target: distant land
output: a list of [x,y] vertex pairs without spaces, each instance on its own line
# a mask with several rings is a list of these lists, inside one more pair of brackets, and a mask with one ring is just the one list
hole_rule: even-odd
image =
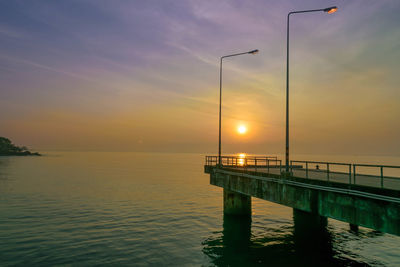
[[13,144],[9,139],[4,137],[0,137],[0,156],[40,156],[42,155],[36,152],[30,152],[25,146],[19,147]]

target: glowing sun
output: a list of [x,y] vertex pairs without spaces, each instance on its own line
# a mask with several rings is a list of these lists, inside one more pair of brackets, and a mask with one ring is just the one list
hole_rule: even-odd
[[243,125],[240,125],[237,129],[238,133],[241,134],[245,134],[247,131],[247,127]]

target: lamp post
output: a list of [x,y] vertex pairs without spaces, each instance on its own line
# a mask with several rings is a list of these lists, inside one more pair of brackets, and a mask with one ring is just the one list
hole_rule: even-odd
[[330,14],[335,12],[337,11],[337,7],[335,6],[334,6],[322,9],[295,11],[288,13],[287,20],[287,60],[286,87],[286,140],[285,161],[285,169],[287,175],[289,172],[289,19],[291,14],[303,13],[318,12],[325,12]]
[[248,54],[256,54],[260,51],[257,49],[255,50],[251,50],[251,51],[233,54],[222,56],[220,59],[220,88],[219,107],[219,141],[218,160],[218,166],[220,166],[222,165],[221,156],[221,115],[222,105],[221,107],[222,101],[222,67],[223,59],[225,58],[243,55]]

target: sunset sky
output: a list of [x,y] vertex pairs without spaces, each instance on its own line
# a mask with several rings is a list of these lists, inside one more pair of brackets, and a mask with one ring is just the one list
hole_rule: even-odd
[[[291,151],[296,153],[388,155],[400,155],[400,0],[308,1],[238,1],[181,0],[117,1],[88,0],[78,1],[0,1],[0,135],[10,138],[14,143],[38,150],[159,151],[217,153],[218,144],[219,57],[227,54],[259,49],[261,53],[226,59],[224,63],[223,96],[223,151],[228,152],[269,153],[283,153],[285,136],[286,14],[295,10],[322,8],[335,5],[340,9],[334,14],[323,13],[297,14],[291,17],[290,53],[291,67],[290,85]],[[246,133],[238,134],[237,127],[243,124],[248,128]]]

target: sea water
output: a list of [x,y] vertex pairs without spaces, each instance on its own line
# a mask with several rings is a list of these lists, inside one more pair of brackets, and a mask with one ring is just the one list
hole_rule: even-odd
[[[222,189],[209,184],[209,176],[203,171],[204,155],[193,154],[139,153],[123,152],[50,152],[41,157],[0,157],[0,266],[64,265],[197,266],[400,266],[400,237],[382,233],[361,227],[358,234],[349,230],[348,224],[330,219],[326,229],[310,234],[306,239],[293,227],[293,213],[291,208],[253,198],[252,219],[235,218],[224,216],[222,208]],[[400,163],[400,158],[387,158],[390,164]],[[350,160],[339,156],[342,161]],[[324,160],[333,160],[327,156]]]

